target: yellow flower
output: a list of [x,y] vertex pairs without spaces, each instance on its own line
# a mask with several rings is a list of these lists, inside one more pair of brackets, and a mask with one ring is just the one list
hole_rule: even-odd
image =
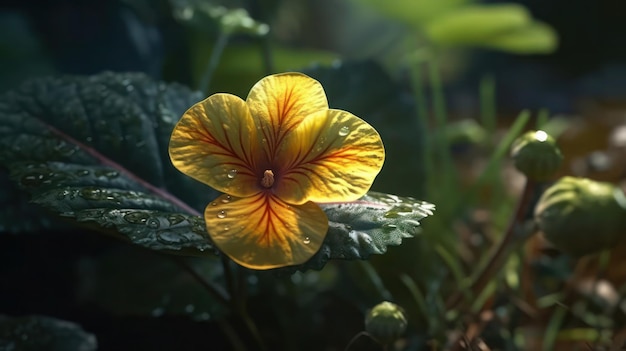
[[328,230],[328,219],[317,203],[357,200],[367,192],[382,166],[384,159],[384,148],[378,132],[364,121],[348,112],[329,108],[324,90],[319,82],[301,73],[285,73],[265,77],[254,85],[245,101],[234,95],[221,93],[213,95],[191,107],[183,116],[175,127],[170,140],[169,153],[174,166],[187,175],[224,193],[207,206],[204,213],[207,230],[212,240],[222,252],[241,265],[255,269],[267,269],[303,263],[318,251]]

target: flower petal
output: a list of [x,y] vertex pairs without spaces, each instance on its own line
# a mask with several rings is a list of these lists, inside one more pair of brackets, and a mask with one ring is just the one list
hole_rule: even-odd
[[339,110],[327,110],[304,120],[287,135],[278,153],[278,161],[280,177],[274,190],[276,195],[288,203],[299,204],[308,201],[320,202],[351,201],[362,197],[369,189],[384,162],[385,153],[381,138],[376,130],[366,122],[348,112]]
[[256,128],[249,110],[245,102],[237,96],[229,94],[215,94],[191,107],[182,117],[175,127],[170,140],[169,149],[170,158],[177,169],[189,176],[214,188],[219,191],[238,196],[247,196],[260,192],[258,176],[254,171],[259,163],[263,163],[265,153],[260,150],[258,140]]
[[326,235],[328,228],[328,219],[319,206],[311,202],[295,206],[289,205],[268,192],[264,192],[249,197],[239,198],[223,195],[207,206],[205,210],[205,218],[207,229],[212,240],[218,248],[236,262],[243,266],[254,269],[268,269],[304,263],[318,251]]
[[263,78],[252,87],[246,100],[252,114],[258,121],[260,131],[267,142],[271,156],[287,133],[304,119],[315,112],[328,109],[328,104],[324,90],[318,81],[303,74],[294,72],[273,75]]

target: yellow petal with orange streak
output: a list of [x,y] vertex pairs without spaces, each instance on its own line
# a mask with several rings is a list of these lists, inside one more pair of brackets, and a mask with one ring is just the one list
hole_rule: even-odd
[[301,73],[292,72],[273,75],[265,77],[255,84],[250,91],[246,101],[252,114],[259,125],[259,130],[268,144],[268,149],[272,155],[287,133],[309,116],[320,111],[328,109],[328,102],[323,88],[319,82]]
[[239,97],[229,94],[216,94],[196,104],[186,111],[173,130],[169,146],[169,152],[173,165],[183,173],[220,191],[238,196],[247,196],[260,192],[258,177],[254,172],[259,162],[265,162],[265,152],[261,151],[255,125],[246,103]]
[[205,210],[205,219],[207,230],[212,240],[220,250],[237,263],[248,268],[262,270],[301,264],[305,262],[318,251],[326,235],[328,228],[328,220],[325,214],[318,205],[308,202],[301,205],[289,205],[268,192],[264,192],[248,197],[240,198],[223,195],[207,206]]
[[288,203],[297,204],[309,201],[319,202],[350,201],[360,198],[368,191],[384,163],[385,153],[382,141],[377,131],[368,123],[348,112],[340,110],[326,110],[304,120],[286,136],[277,154],[280,178],[276,182],[275,194]]

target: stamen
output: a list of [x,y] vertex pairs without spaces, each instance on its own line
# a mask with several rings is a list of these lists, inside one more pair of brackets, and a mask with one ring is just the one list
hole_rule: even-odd
[[265,170],[264,173],[263,177],[261,180],[261,185],[266,188],[270,188],[274,183],[274,175],[272,171],[270,170]]

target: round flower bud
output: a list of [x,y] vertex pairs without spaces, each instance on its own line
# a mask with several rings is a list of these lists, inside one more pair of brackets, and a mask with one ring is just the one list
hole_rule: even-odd
[[540,130],[538,131],[530,131],[517,138],[512,145],[511,154],[516,168],[531,180],[538,181],[542,181],[548,179],[557,171],[561,164],[563,159],[562,153],[556,144],[556,140],[545,132]]
[[368,312],[365,318],[365,331],[378,342],[384,345],[388,345],[396,340],[406,331],[407,325],[407,318],[403,308],[393,303],[385,301],[377,305],[370,310]]
[[544,191],[535,208],[535,218],[548,241],[552,243],[557,249],[578,256],[597,252],[614,246],[623,238],[626,230],[626,197],[621,189],[610,183],[599,182],[584,178],[564,177]]

